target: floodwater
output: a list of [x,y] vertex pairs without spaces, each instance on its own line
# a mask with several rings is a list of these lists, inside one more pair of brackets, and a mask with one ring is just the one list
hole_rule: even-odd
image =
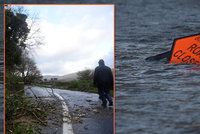
[[0,6],[0,133],[3,133],[4,129],[3,130],[4,125],[3,127],[4,123],[4,111],[3,113],[4,109],[4,93],[3,78],[4,66],[3,62],[4,64],[3,60],[4,62],[4,56],[3,51],[4,53],[3,46],[4,46],[3,41],[3,6]]
[[200,33],[200,0],[195,0],[132,0],[117,5],[116,14],[116,74],[116,106],[116,134],[172,134],[200,134],[200,66],[194,65],[171,65],[166,63],[166,61],[152,62],[147,62],[144,60],[146,57],[161,53],[170,50],[174,38]]

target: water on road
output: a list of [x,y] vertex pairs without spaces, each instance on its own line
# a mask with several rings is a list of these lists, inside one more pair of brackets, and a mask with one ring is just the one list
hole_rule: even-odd
[[41,97],[49,99],[49,97],[57,97],[52,93],[56,93],[60,95],[65,101],[65,102],[69,108],[69,111],[72,118],[72,125],[74,132],[74,134],[111,134],[113,133],[113,115],[112,108],[107,108],[105,109],[101,107],[101,103],[99,99],[97,98],[100,96],[96,95],[98,94],[75,91],[56,89],[47,88],[37,87],[31,87],[31,90],[27,88],[26,89],[26,95],[29,96],[33,96],[34,93],[37,97]]

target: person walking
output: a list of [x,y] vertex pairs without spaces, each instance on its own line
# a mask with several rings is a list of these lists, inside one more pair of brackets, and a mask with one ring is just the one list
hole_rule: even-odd
[[110,89],[114,88],[113,87],[113,77],[112,70],[107,66],[105,64],[103,59],[100,59],[98,63],[99,63],[99,66],[96,67],[94,73],[93,83],[98,89],[99,97],[102,101],[102,105],[103,107],[107,107],[107,99],[109,103],[109,106],[113,106],[113,103],[112,98],[110,94]]

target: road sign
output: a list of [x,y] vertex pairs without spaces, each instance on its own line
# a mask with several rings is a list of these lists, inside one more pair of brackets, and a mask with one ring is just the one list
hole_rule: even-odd
[[169,62],[175,64],[181,64],[179,63],[188,64],[200,64],[200,34],[196,34],[198,35],[193,35],[176,39],[175,40],[172,47],[171,56]]

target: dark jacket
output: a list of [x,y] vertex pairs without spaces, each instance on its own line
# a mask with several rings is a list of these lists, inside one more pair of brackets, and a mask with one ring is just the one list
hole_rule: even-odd
[[101,89],[101,88],[108,89],[112,89],[113,87],[113,76],[112,72],[110,68],[104,65],[101,65],[95,68],[95,69],[93,81],[94,85]]

